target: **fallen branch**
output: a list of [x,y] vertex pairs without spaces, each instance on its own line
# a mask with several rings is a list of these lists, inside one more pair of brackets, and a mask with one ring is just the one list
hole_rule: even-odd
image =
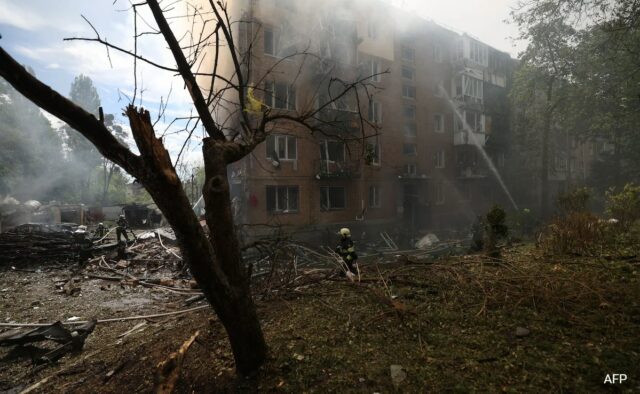
[[172,393],[179,376],[185,355],[188,350],[199,334],[197,330],[188,340],[183,343],[177,352],[171,353],[167,359],[158,363],[155,376],[154,393],[159,394],[168,394]]
[[[178,311],[147,315],[143,315],[124,317],[120,318],[98,319],[96,323],[103,323],[118,322],[132,320],[148,319],[183,314],[199,310],[210,308],[210,305],[204,305],[196,307]],[[0,327],[40,327],[49,326],[53,323],[0,323]],[[87,324],[89,321],[75,321],[71,322],[62,322],[63,325],[78,325]]]

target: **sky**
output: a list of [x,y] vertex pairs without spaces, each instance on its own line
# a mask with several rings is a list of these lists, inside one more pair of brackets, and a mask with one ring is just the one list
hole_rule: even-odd
[[[105,47],[97,43],[78,41],[62,41],[69,37],[95,37],[95,33],[82,16],[91,22],[99,33],[111,43],[133,50],[133,14],[129,9],[129,0],[66,0],[62,1],[42,0],[0,0],[0,45],[20,62],[33,68],[38,77],[63,95],[68,95],[74,76],[83,73],[92,79],[101,98],[105,113],[113,113],[122,124],[127,123],[121,113],[132,95],[134,83],[133,62],[129,56],[110,51],[110,62]],[[510,38],[517,35],[516,27],[506,23],[511,7],[515,6],[516,0],[392,0],[396,5],[459,32],[465,32],[498,49],[509,53],[515,57],[518,52]],[[192,111],[189,98],[180,80],[168,72],[159,70],[138,62],[138,86],[142,88],[142,96],[138,92],[136,104],[145,106],[150,110],[153,118],[157,117],[160,101],[165,102],[170,93],[169,105],[163,118],[159,119],[156,129],[159,133],[167,132],[165,143],[171,151],[179,150],[183,140],[182,135],[176,132],[181,128],[170,124],[173,118],[187,115]],[[145,35],[138,44],[140,54],[164,65],[171,66],[175,64],[166,46],[157,35]],[[199,149],[197,140],[186,150],[189,158],[197,156]],[[141,17],[151,25],[155,24],[145,7]]]

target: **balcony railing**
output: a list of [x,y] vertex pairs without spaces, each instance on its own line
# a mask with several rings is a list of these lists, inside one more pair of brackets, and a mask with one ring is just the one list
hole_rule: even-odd
[[464,178],[468,179],[475,178],[484,178],[488,176],[488,172],[486,168],[474,166],[465,166],[467,167],[462,167],[458,169],[457,174],[458,178]]
[[358,175],[358,165],[354,162],[323,160],[316,160],[315,164],[316,172],[316,179],[347,179],[355,177]]
[[454,132],[454,146],[465,145],[470,145],[484,147],[486,142],[486,134],[482,132],[475,132],[471,133],[468,131],[464,130],[462,131]]

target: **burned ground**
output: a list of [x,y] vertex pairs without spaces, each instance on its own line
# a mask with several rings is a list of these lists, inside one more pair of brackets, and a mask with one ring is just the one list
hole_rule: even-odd
[[[490,260],[479,255],[444,257],[437,260],[408,258],[393,262],[375,257],[362,262],[362,282],[354,283],[315,270],[307,275],[301,270],[294,285],[258,294],[259,313],[270,348],[269,360],[256,378],[236,380],[233,376],[233,358],[221,324],[209,309],[173,316],[98,324],[80,353],[68,355],[52,366],[34,367],[28,356],[18,354],[15,348],[1,347],[0,389],[18,391],[40,382],[36,392],[96,392],[147,392],[152,390],[156,366],[199,329],[200,334],[186,354],[176,392],[274,391],[291,392],[337,392],[512,391],[517,392],[550,391],[595,392],[609,389],[603,383],[607,373],[626,373],[630,379],[617,389],[631,392],[640,388],[640,340],[637,336],[640,312],[637,260],[614,261],[594,258],[548,258],[532,247],[524,245],[505,250],[501,260]],[[193,307],[183,305],[191,293],[177,294],[160,287],[141,287],[129,282],[90,278],[91,267],[73,273],[68,267],[49,269],[45,265],[22,271],[5,269],[0,280],[4,322],[51,322],[77,316],[83,319],[120,317],[172,311]],[[75,297],[56,291],[56,281],[77,276],[80,291]],[[150,267],[143,262],[132,262],[127,271],[139,277]],[[176,282],[167,287],[188,288],[187,283]]]

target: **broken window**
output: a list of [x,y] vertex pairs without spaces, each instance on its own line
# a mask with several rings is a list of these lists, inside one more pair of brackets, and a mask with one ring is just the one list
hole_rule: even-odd
[[441,114],[434,114],[434,131],[439,133],[443,133],[444,131],[444,116]]
[[345,146],[344,142],[336,141],[323,141],[320,146],[321,152],[321,159],[325,161],[338,162],[345,162]]
[[415,99],[416,97],[416,90],[415,86],[405,85],[403,85],[402,91],[402,95],[404,98]]
[[321,202],[320,200],[322,210],[331,210],[344,209],[346,206],[345,187],[320,187]]
[[376,165],[380,165],[380,148],[378,143],[368,143],[367,146],[367,158],[368,164]]
[[297,140],[295,136],[279,135],[269,135],[266,140],[267,154],[267,158],[282,160],[297,160]]
[[464,86],[464,95],[482,100],[483,98],[483,81],[463,74],[462,78]]
[[405,123],[403,129],[403,133],[405,137],[413,138],[417,136],[417,127],[415,123]]
[[469,128],[473,131],[477,133],[482,133],[484,130],[482,122],[482,114],[478,112],[472,111],[464,111],[465,120]]
[[277,30],[270,27],[265,27],[263,31],[264,39],[264,53],[267,55],[276,56],[278,53],[278,35]]
[[417,153],[417,149],[416,144],[410,143],[406,143],[404,144],[403,145],[403,153],[404,155],[415,156]]
[[265,85],[265,103],[268,107],[280,109],[296,110],[296,93],[293,87],[285,83],[267,82]]
[[369,104],[368,119],[370,122],[378,124],[382,122],[382,112],[381,103],[371,100],[370,99]]
[[369,207],[372,208],[378,208],[381,206],[380,203],[380,191],[378,187],[373,185],[369,187]]
[[445,168],[445,151],[441,149],[436,151],[434,159],[435,168]]
[[410,80],[414,80],[415,76],[415,71],[413,67],[406,66],[402,66],[402,77],[405,79]]
[[299,208],[299,191],[298,186],[266,186],[266,195],[267,211],[272,212],[280,212],[282,213],[297,212]]
[[415,51],[413,48],[403,45],[401,48],[401,59],[406,62],[413,63],[415,60]]

